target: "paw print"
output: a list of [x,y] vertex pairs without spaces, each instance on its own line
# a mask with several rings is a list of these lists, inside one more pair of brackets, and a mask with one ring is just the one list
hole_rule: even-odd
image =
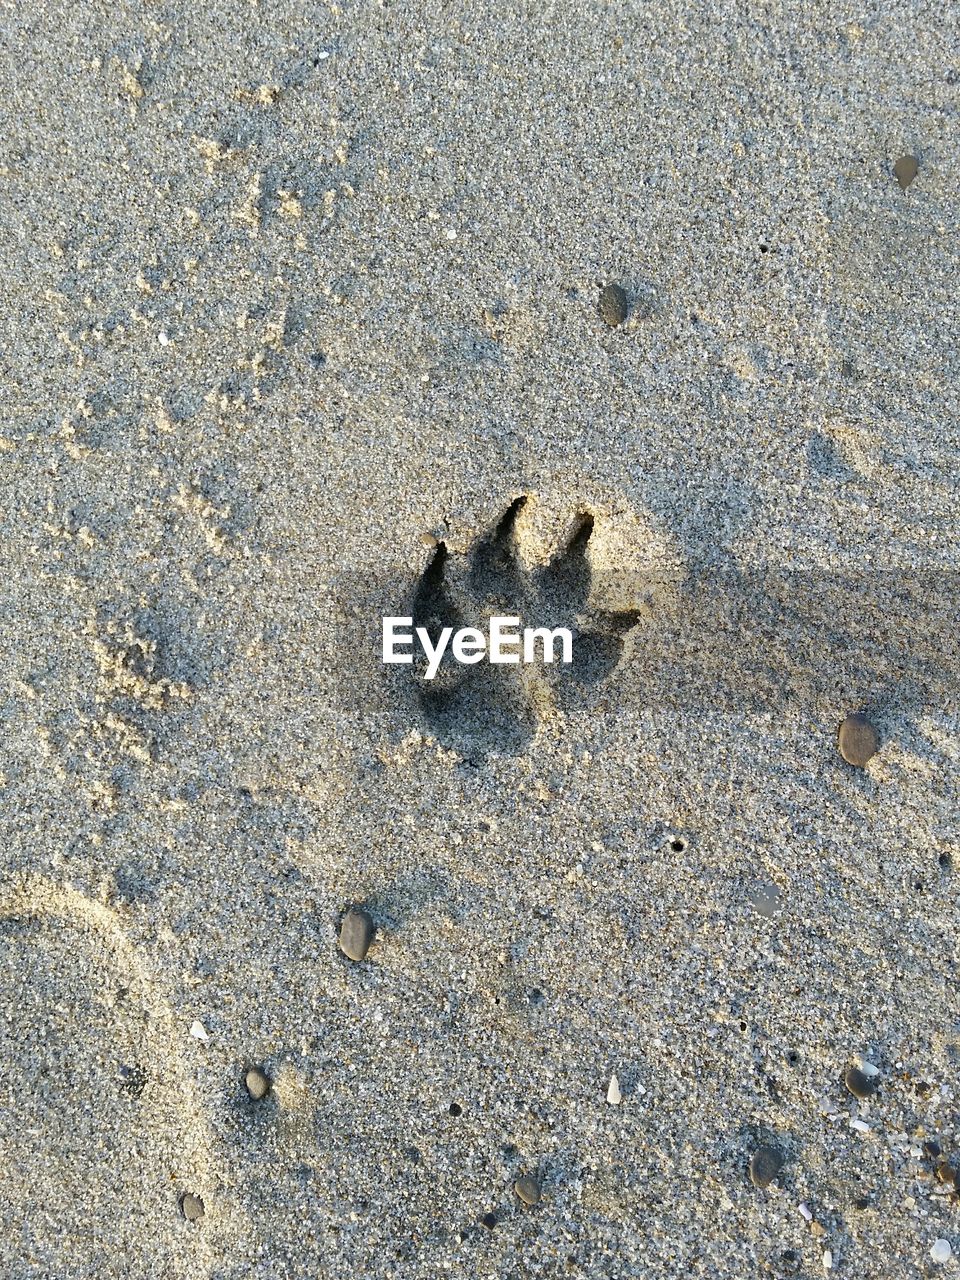
[[637,612],[590,611],[592,575],[589,546],[594,529],[594,517],[585,511],[578,516],[570,540],[548,563],[528,571],[519,557],[516,523],[529,499],[518,497],[495,526],[466,556],[452,555],[443,542],[438,545],[417,586],[412,611],[414,627],[425,627],[435,645],[443,628],[475,627],[486,633],[491,616],[520,617],[520,627],[570,628],[573,639],[571,663],[551,662],[538,661],[532,664],[496,665],[487,662],[464,666],[446,653],[434,679],[425,679],[423,660],[414,669],[418,697],[425,720],[437,739],[471,757],[521,753],[555,704],[568,705],[616,669],[623,654],[624,638],[640,616]]

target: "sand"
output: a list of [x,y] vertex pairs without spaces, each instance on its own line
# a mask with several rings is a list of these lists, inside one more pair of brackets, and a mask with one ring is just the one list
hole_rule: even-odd
[[[925,1142],[960,1160],[960,1011],[957,1004],[958,716],[958,29],[945,6],[629,5],[171,3],[9,5],[0,15],[0,564],[0,1274],[13,1280],[370,1278],[843,1276],[895,1280],[951,1273],[940,1240],[960,1254],[960,1207]],[[415,610],[442,542],[446,609],[541,603],[591,637],[574,671],[488,670],[431,698],[413,671],[380,665],[380,618]],[[880,751],[859,770],[838,755],[838,724],[857,712],[877,727]],[[371,913],[378,936],[360,963],[339,951],[338,926],[351,904]],[[492,532],[514,506],[501,579],[483,567]],[[597,312],[601,287],[626,290],[627,323],[611,326]],[[875,1094],[858,1102],[843,1085],[848,1067],[877,1068]],[[762,1146],[783,1158],[766,1190],[748,1172]],[[273,1083],[257,1102],[243,1084],[252,1067]],[[573,562],[562,551],[586,519],[593,527]],[[525,1176],[542,1191],[530,1206],[514,1190]]]

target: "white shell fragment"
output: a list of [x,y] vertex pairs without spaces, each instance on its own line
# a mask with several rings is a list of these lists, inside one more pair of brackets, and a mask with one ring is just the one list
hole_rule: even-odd
[[202,1023],[198,1020],[194,1020],[190,1028],[190,1035],[195,1038],[203,1042],[207,1042],[209,1038],[208,1034]]
[[930,1252],[931,1257],[934,1262],[940,1264],[948,1262],[952,1255],[952,1248],[950,1243],[947,1239],[939,1238],[932,1246]]
[[608,1104],[615,1106],[622,1102],[622,1095],[617,1076],[614,1073],[611,1077],[607,1093],[607,1100]]

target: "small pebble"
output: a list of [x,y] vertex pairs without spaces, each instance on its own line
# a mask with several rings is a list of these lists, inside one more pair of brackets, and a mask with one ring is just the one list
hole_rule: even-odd
[[198,1020],[194,1020],[190,1028],[190,1035],[194,1038],[202,1042],[208,1042],[209,1036],[203,1024]]
[[781,1152],[772,1146],[762,1146],[752,1156],[749,1167],[749,1176],[754,1185],[760,1189],[766,1189],[777,1176],[784,1165],[784,1158]]
[[375,926],[371,916],[363,908],[351,907],[342,921],[339,937],[339,945],[342,952],[350,959],[357,962],[364,960],[374,937]]
[[844,1077],[844,1082],[847,1089],[855,1098],[862,1100],[869,1098],[876,1090],[876,1081],[859,1068],[851,1065],[846,1071]]
[[614,1073],[611,1077],[607,1093],[607,1103],[614,1106],[620,1105],[622,1099],[622,1095],[617,1076]]
[[948,1262],[952,1256],[952,1246],[948,1240],[941,1238],[935,1241],[931,1248],[930,1253],[932,1259],[935,1263],[942,1264]]
[[269,1093],[271,1086],[270,1078],[259,1068],[250,1068],[245,1074],[244,1083],[250,1098],[256,1101],[260,1101]]
[[867,718],[858,712],[847,716],[840,726],[838,734],[838,747],[841,755],[846,762],[856,767],[863,768],[878,751],[879,741],[877,731]]
[[943,1184],[956,1187],[957,1183],[957,1170],[951,1165],[949,1161],[944,1159],[939,1162],[935,1171],[936,1177],[939,1182]]
[[196,1222],[204,1216],[205,1208],[203,1200],[199,1196],[189,1193],[182,1195],[180,1203],[181,1211],[185,1219],[190,1222]]
[[859,1133],[866,1134],[871,1132],[870,1127],[866,1122],[858,1118],[853,1118],[850,1123],[850,1127]]
[[141,1098],[147,1082],[147,1074],[142,1068],[136,1065],[130,1067],[122,1065],[119,1070],[121,1083],[120,1088],[126,1094],[134,1098]]
[[621,286],[616,284],[608,284],[600,290],[598,309],[601,318],[609,327],[619,327],[626,321],[628,313],[628,301],[627,294]]
[[788,1248],[782,1251],[779,1258],[778,1265],[778,1270],[785,1276],[793,1276],[799,1273],[801,1265],[801,1258],[797,1251]]
[[907,154],[901,157],[894,163],[894,174],[902,190],[906,190],[917,176],[918,170],[918,162],[915,156]]
[[822,1265],[825,1270],[831,1270],[833,1266],[833,1256],[832,1251],[828,1249],[823,1252],[822,1257]]
[[529,1206],[537,1205],[541,1196],[541,1189],[538,1179],[532,1175],[524,1175],[517,1179],[514,1186],[515,1193],[522,1202]]

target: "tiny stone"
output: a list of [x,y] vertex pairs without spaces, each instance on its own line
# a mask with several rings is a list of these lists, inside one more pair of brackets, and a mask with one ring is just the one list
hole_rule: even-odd
[[617,1076],[614,1073],[611,1077],[607,1094],[607,1100],[608,1104],[615,1106],[620,1104],[622,1100],[622,1095]]
[[770,1146],[762,1146],[752,1156],[749,1167],[749,1176],[754,1185],[760,1189],[766,1189],[776,1177],[784,1165],[784,1158],[780,1151]]
[[484,1214],[481,1220],[483,1226],[488,1230],[492,1231],[497,1226],[497,1218],[494,1212],[489,1212]]
[[626,321],[628,313],[628,301],[626,293],[620,285],[614,284],[608,284],[601,289],[598,308],[601,319],[610,327],[618,327]]
[[522,1202],[529,1206],[535,1205],[540,1201],[541,1191],[538,1179],[532,1175],[524,1175],[517,1179],[514,1186],[515,1193]]
[[832,1251],[828,1249],[823,1252],[822,1259],[822,1264],[825,1270],[830,1270],[833,1266],[833,1258]]
[[941,1160],[936,1169],[936,1176],[939,1182],[946,1185],[956,1186],[957,1180],[957,1170],[946,1160]]
[[123,1065],[118,1069],[121,1081],[120,1089],[126,1094],[134,1098],[140,1098],[147,1083],[147,1076],[145,1071],[137,1065],[130,1067]]
[[928,1140],[923,1143],[922,1150],[925,1157],[932,1160],[939,1158],[942,1153],[941,1148],[938,1143],[932,1140]]
[[918,172],[918,162],[915,156],[907,154],[901,157],[894,163],[894,174],[902,190],[906,190],[916,177]]
[[370,915],[361,908],[351,907],[342,921],[339,937],[340,950],[350,959],[358,962],[364,960],[375,935],[375,925]]
[[181,1211],[185,1219],[190,1222],[195,1222],[204,1216],[205,1208],[203,1200],[199,1196],[189,1193],[182,1195],[180,1203]]
[[798,1274],[801,1266],[801,1259],[799,1254],[793,1249],[786,1249],[782,1251],[779,1260],[779,1269],[786,1276],[793,1276]]
[[879,743],[877,731],[867,718],[861,714],[855,713],[846,717],[840,726],[838,734],[838,747],[841,755],[846,762],[856,767],[863,768],[878,751]]
[[950,1243],[947,1239],[939,1238],[932,1246],[930,1252],[932,1260],[936,1263],[940,1264],[948,1262],[952,1256],[952,1248]]
[[869,1098],[874,1092],[876,1088],[875,1080],[870,1077],[858,1067],[852,1066],[845,1071],[844,1082],[847,1089],[855,1098],[862,1100]]
[[259,1068],[251,1068],[245,1073],[244,1083],[250,1097],[255,1101],[260,1101],[269,1093],[271,1086],[270,1078]]

